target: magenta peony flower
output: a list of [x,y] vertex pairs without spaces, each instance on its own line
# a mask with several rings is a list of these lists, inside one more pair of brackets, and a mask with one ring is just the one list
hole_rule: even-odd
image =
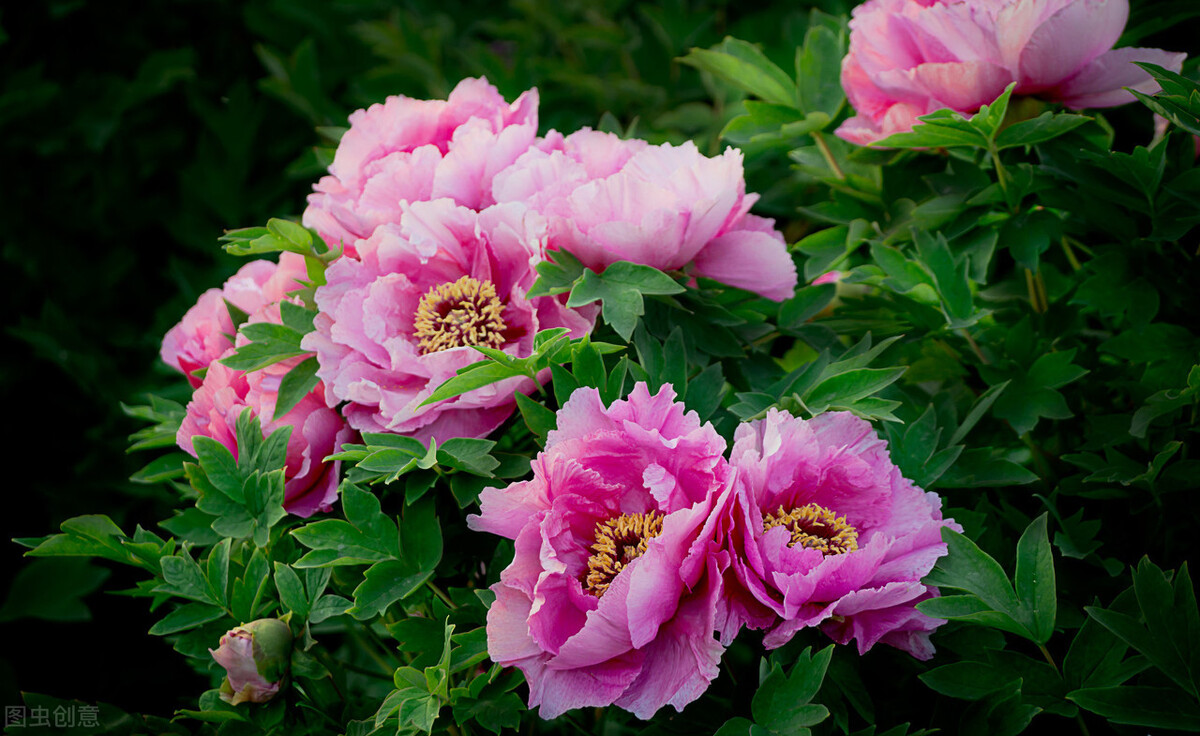
[[605,408],[595,388],[579,388],[558,413],[558,426],[533,464],[533,478],[501,489],[486,488],[481,495],[481,514],[468,517],[468,527],[515,539],[515,558],[491,589],[497,594],[487,616],[488,653],[498,664],[520,667],[530,685],[529,703],[548,719],[574,708],[615,704],[646,720],[666,704],[679,710],[698,697],[715,677],[723,647],[714,637],[723,588],[722,573],[729,563],[715,526],[732,496],[731,471],[722,455],[726,444],[714,429],[678,403],[669,384],[652,397],[641,382],[628,398]]
[[493,203],[490,180],[533,144],[537,131],[537,91],[529,90],[510,106],[484,78],[462,80],[445,100],[419,100],[397,95],[350,116],[351,127],[342,137],[329,173],[316,184],[302,223],[317,230],[332,249],[342,244],[349,255],[357,253],[357,240],[369,238],[380,225],[399,222],[402,203],[447,197],[464,206],[479,210]]
[[947,550],[940,537],[943,525],[960,530],[952,520],[943,520],[938,495],[924,492],[903,477],[869,423],[846,412],[827,413],[806,421],[772,409],[764,419],[739,426],[730,460],[739,475],[731,543],[734,573],[745,589],[729,596],[731,613],[722,630],[723,640],[731,639],[741,623],[768,630],[764,642],[768,648],[782,646],[801,628],[818,625],[839,644],[856,638],[860,654],[882,641],[926,660],[934,653],[928,634],[943,622],[916,611],[914,604],[938,593],[919,582]]
[[253,314],[267,305],[285,298],[287,293],[302,288],[301,282],[308,279],[303,257],[293,253],[283,253],[278,264],[265,260],[257,260],[246,264],[219,289],[211,289],[202,294],[197,304],[187,311],[181,322],[168,331],[162,343],[161,357],[167,364],[183,373],[195,388],[202,383],[192,372],[205,368],[233,346],[234,326],[226,301],[248,314]]
[[595,313],[567,309],[558,297],[526,298],[526,292],[537,276],[534,265],[543,259],[544,220],[518,204],[495,206],[478,213],[444,199],[403,205],[399,221],[379,226],[370,238],[359,242],[359,260],[341,258],[326,271],[327,284],[317,289],[316,331],[305,336],[302,347],[316,352],[329,406],[348,401],[342,410],[352,426],[364,432],[400,432],[422,440],[483,436],[497,427],[515,410],[514,392],[533,389],[530,379],[509,379],[442,402],[421,406],[437,387],[463,367],[483,357],[469,346],[489,346],[519,357],[530,356],[537,331],[566,326],[576,338],[589,332]]
[[215,661],[227,670],[227,676],[221,687],[220,698],[234,706],[244,702],[263,703],[272,699],[278,692],[287,673],[291,654],[292,635],[288,625],[277,618],[256,620],[234,628],[221,637],[218,649],[209,651]]
[[597,272],[619,259],[674,271],[694,262],[692,272],[778,300],[791,297],[797,282],[797,273],[781,234],[774,229],[772,220],[746,214],[758,196],[745,194],[741,152],[730,148],[714,159],[703,156],[693,144],[649,146],[640,141],[623,141],[609,134],[584,129],[559,141],[552,135],[538,148],[527,152],[495,179],[493,190],[498,201],[522,201],[546,215],[550,221],[550,247],[567,250]]
[[325,405],[323,387],[319,384],[293,408],[278,420],[273,420],[280,383],[284,375],[303,358],[296,357],[251,373],[233,370],[216,361],[211,364],[202,384],[194,393],[177,435],[177,445],[195,457],[192,438],[199,435],[209,437],[221,443],[237,458],[236,422],[242,411],[249,409],[260,419],[265,437],[283,425],[292,427],[287,449],[284,510],[298,516],[307,517],[318,511],[328,511],[337,497],[340,462],[326,463],[323,459],[339,451],[342,445],[355,439],[354,433],[338,413]]
[[1150,62],[1178,72],[1186,55],[1148,48],[1111,49],[1123,30],[1129,13],[1128,0],[869,0],[852,11],[850,49],[842,65],[842,84],[857,115],[843,123],[836,132],[843,139],[864,145],[896,133],[911,130],[917,117],[945,107],[968,114],[995,100],[1012,81],[1017,83],[1013,95],[1037,97],[1076,108],[1117,106],[1135,99],[1123,86],[1152,94],[1158,84],[1132,61]]

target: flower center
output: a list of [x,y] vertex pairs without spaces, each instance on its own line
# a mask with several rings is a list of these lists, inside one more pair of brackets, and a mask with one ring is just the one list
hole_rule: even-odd
[[791,539],[788,543],[789,547],[799,546],[819,550],[825,555],[834,555],[858,550],[858,531],[841,516],[837,516],[833,511],[815,503],[810,504],[786,512],[782,506],[775,512],[764,516],[763,526],[765,531],[778,526],[784,526],[791,532]]
[[602,596],[618,573],[631,562],[646,552],[648,539],[658,536],[661,532],[664,516],[652,511],[641,514],[624,514],[596,524],[595,542],[592,546],[593,553],[588,561],[588,568],[584,584],[586,590],[597,597]]
[[497,296],[495,286],[488,280],[481,281],[469,276],[464,276],[456,281],[431,288],[419,302],[414,321],[414,336],[418,338],[422,355],[463,346],[486,346],[498,348],[505,342],[504,331],[508,328],[501,315],[504,306]]

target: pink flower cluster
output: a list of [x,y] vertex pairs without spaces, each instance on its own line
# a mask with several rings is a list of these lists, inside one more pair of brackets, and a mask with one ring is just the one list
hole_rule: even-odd
[[856,638],[861,653],[882,641],[926,660],[934,653],[928,635],[942,622],[917,612],[915,604],[938,593],[920,582],[946,550],[939,530],[957,524],[942,518],[940,499],[904,479],[867,422],[844,412],[805,421],[777,411],[738,428],[730,461],[724,458],[725,440],[681,405],[668,385],[653,396],[639,383],[631,395],[605,408],[594,388],[579,388],[557,414],[558,426],[533,464],[533,479],[482,492],[480,515],[468,517],[468,526],[515,540],[514,562],[501,573],[487,625],[490,657],[501,664],[520,667],[530,685],[529,703],[548,719],[574,708],[615,704],[646,720],[666,704],[681,710],[715,679],[721,654],[743,626],[766,631],[766,646],[780,647],[802,628],[819,626],[840,644]]
[[347,402],[343,411],[352,426],[362,431],[403,433],[424,440],[486,435],[513,413],[515,391],[533,391],[532,380],[511,380],[423,407],[433,390],[460,369],[482,358],[471,346],[493,347],[518,358],[530,355],[537,331],[565,326],[575,338],[591,331],[596,309],[567,309],[564,297],[527,297],[537,275],[535,267],[552,249],[567,249],[596,271],[622,259],[670,270],[692,266],[694,272],[780,300],[791,295],[797,274],[783,240],[770,221],[747,214],[756,197],[746,194],[740,154],[731,150],[712,160],[691,146],[652,146],[591,130],[537,137],[537,93],[531,89],[510,105],[483,78],[461,82],[444,102],[397,97],[353,115],[327,175],[310,197],[303,221],[348,255],[331,266],[315,296],[320,312],[302,346],[316,353],[329,407]]
[[1125,26],[1129,12],[1128,0],[869,0],[853,10],[849,53],[842,63],[842,84],[857,115],[843,123],[836,132],[841,138],[864,145],[912,128],[918,117],[946,107],[968,114],[993,101],[1011,83],[1017,83],[1013,95],[1035,97],[1076,108],[1111,107],[1134,100],[1126,86],[1151,94],[1158,84],[1133,62],[1150,62],[1178,72],[1186,55],[1149,48],[1112,48]]
[[[337,411],[326,406],[323,389],[318,385],[278,420],[274,419],[280,384],[284,375],[302,359],[291,359],[251,373],[233,370],[217,361],[234,352],[233,327],[226,300],[249,314],[249,322],[281,323],[278,303],[303,286],[307,274],[303,257],[292,253],[283,253],[278,264],[257,260],[246,265],[219,290],[210,290],[165,337],[162,352],[165,361],[186,374],[196,387],[177,435],[178,446],[194,456],[193,437],[204,436],[219,441],[237,458],[236,422],[243,411],[250,410],[260,420],[265,436],[284,425],[292,428],[287,450],[284,509],[305,518],[319,510],[328,511],[337,496],[339,463],[326,463],[325,458],[337,452],[342,444],[353,440],[355,435]],[[202,381],[192,373],[203,369]]]

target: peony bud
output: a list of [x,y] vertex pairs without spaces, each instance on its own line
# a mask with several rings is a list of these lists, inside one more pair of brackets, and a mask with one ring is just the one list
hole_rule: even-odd
[[223,635],[216,650],[209,650],[215,660],[227,670],[227,678],[221,687],[220,698],[234,705],[243,702],[264,703],[274,697],[287,673],[291,650],[292,634],[287,623],[276,618],[264,618],[236,627]]

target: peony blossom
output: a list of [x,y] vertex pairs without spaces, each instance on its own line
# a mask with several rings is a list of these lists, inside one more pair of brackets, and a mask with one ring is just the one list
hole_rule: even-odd
[[514,561],[501,573],[487,621],[488,651],[493,661],[522,669],[529,684],[529,703],[548,719],[574,708],[615,704],[646,720],[666,704],[679,710],[699,696],[716,676],[723,647],[714,637],[723,590],[722,573],[729,563],[714,524],[725,516],[732,489],[730,468],[722,455],[726,443],[711,426],[685,410],[668,384],[653,397],[641,382],[628,397],[605,408],[595,388],[579,388],[558,412],[558,428],[549,434],[545,450],[533,462],[533,479],[481,493],[481,514],[468,517],[468,527],[516,540]]
[[195,456],[193,437],[206,436],[218,441],[237,458],[236,422],[241,413],[248,409],[259,418],[265,437],[284,425],[292,428],[287,448],[284,509],[298,516],[307,517],[318,511],[328,511],[337,497],[340,462],[326,463],[324,458],[339,451],[343,444],[354,440],[354,434],[339,414],[325,405],[323,388],[319,384],[294,407],[278,420],[273,419],[282,376],[303,358],[294,358],[251,373],[236,371],[218,362],[210,365],[202,384],[194,393],[177,434],[178,447]]
[[403,205],[399,221],[382,225],[358,245],[359,260],[341,258],[326,270],[327,284],[316,289],[316,330],[305,336],[302,347],[316,352],[329,406],[349,402],[341,409],[352,426],[364,432],[400,432],[422,440],[485,436],[515,410],[514,392],[533,390],[531,379],[511,378],[438,403],[420,406],[435,389],[460,369],[483,358],[469,346],[488,346],[518,357],[530,356],[537,331],[567,326],[574,338],[588,333],[595,319],[568,308],[556,297],[527,298],[525,294],[536,278],[535,264],[543,259],[544,220],[517,204],[494,206],[479,213],[443,199]]
[[291,652],[292,634],[288,625],[277,618],[256,620],[234,628],[222,636],[217,649],[209,651],[214,660],[227,670],[227,676],[220,689],[220,698],[234,706],[243,702],[262,703],[269,701],[277,694],[288,670]]
[[192,373],[205,368],[234,345],[234,325],[226,302],[249,315],[285,297],[287,293],[301,288],[307,275],[303,257],[293,253],[283,253],[278,264],[265,260],[257,260],[246,264],[219,289],[211,289],[205,292],[179,323],[169,330],[162,343],[161,354],[163,361],[186,376],[195,389],[202,381]]
[[1186,55],[1148,48],[1111,49],[1123,30],[1129,14],[1128,0],[869,0],[852,11],[850,50],[843,62],[841,81],[856,115],[837,128],[839,137],[863,145],[912,129],[918,117],[946,107],[969,114],[998,97],[1010,83],[1016,82],[1014,96],[1030,96],[1067,105],[1073,109],[1122,105],[1134,99],[1124,86],[1150,94],[1159,88],[1150,75],[1131,62],[1150,62],[1178,72]]
[[351,257],[357,253],[357,240],[369,238],[380,225],[399,222],[403,203],[447,197],[471,209],[482,209],[494,202],[490,189],[493,176],[533,145],[537,132],[537,90],[527,91],[510,106],[484,78],[462,80],[445,100],[419,100],[397,95],[350,116],[351,128],[343,135],[328,174],[316,184],[302,223],[317,230],[332,249],[341,244]]
[[914,604],[938,593],[920,582],[947,549],[940,536],[943,525],[960,530],[952,520],[942,519],[940,497],[920,489],[903,477],[869,423],[846,412],[827,413],[806,421],[772,409],[764,419],[738,426],[730,461],[739,474],[731,544],[734,572],[744,590],[730,597],[731,613],[721,634],[730,640],[741,623],[768,630],[763,643],[770,649],[785,644],[800,628],[818,625],[839,644],[856,638],[860,654],[882,641],[926,660],[934,653],[928,634],[943,622],[918,612]]
[[746,195],[741,152],[731,148],[713,159],[702,155],[694,144],[649,146],[640,141],[623,141],[615,136],[584,129],[559,141],[551,134],[540,147],[528,151],[495,178],[493,189],[497,201],[522,201],[550,219],[549,248],[568,250],[587,267],[599,271],[615,261],[629,261],[671,271],[693,264],[692,273],[755,292],[778,301],[793,295],[798,275],[783,238],[771,220],[747,214],[758,195]]

